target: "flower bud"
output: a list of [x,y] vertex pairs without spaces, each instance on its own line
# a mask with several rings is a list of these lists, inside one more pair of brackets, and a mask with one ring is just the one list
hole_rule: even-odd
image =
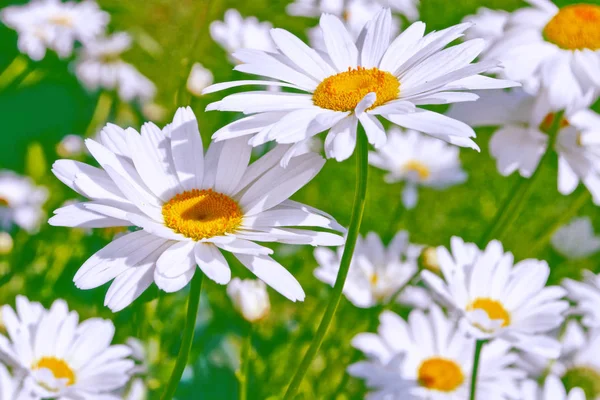
[[266,317],[270,309],[270,304],[265,284],[259,280],[241,280],[235,277],[229,284],[227,288],[227,293],[231,299],[236,310],[241,313],[244,318],[250,322],[256,322]]

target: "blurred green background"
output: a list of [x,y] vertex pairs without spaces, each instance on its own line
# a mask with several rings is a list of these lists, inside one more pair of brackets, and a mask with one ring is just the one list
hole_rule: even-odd
[[[289,16],[284,12],[287,1],[100,0],[100,7],[111,14],[110,30],[130,32],[136,44],[124,57],[158,86],[157,104],[164,108],[164,116],[154,120],[161,126],[170,120],[177,106],[191,105],[197,116],[205,145],[214,131],[237,117],[232,113],[204,112],[205,105],[224,96],[220,93],[193,99],[184,89],[191,65],[198,61],[213,72],[216,82],[242,78],[242,74],[234,73],[224,50],[212,40],[208,32],[209,21],[222,19],[225,9],[236,8],[245,16],[254,16],[306,38],[304,30],[317,24],[316,19]],[[110,241],[113,232],[101,230],[92,234],[80,230],[44,226],[34,237],[14,231],[15,249],[0,259],[0,304],[13,304],[15,295],[22,294],[47,306],[56,298],[63,298],[84,317],[99,316],[112,319],[117,326],[117,343],[133,335],[146,343],[150,366],[147,382],[155,399],[171,370],[178,349],[186,304],[186,292],[166,295],[154,287],[131,306],[115,315],[102,305],[106,288],[84,291],[75,288],[71,278],[86,259]],[[72,63],[49,52],[42,62],[28,64],[32,71],[23,81],[0,92],[0,167],[31,176],[37,183],[49,187],[51,197],[44,208],[48,213],[76,195],[50,174],[51,163],[58,158],[55,145],[67,134],[93,134],[97,127],[90,123],[100,95],[87,92],[74,76]],[[402,186],[383,183],[383,172],[371,168],[366,210],[361,232],[377,231],[387,242],[399,228],[409,230],[412,242],[433,245],[447,245],[453,234],[477,242],[518,179],[499,175],[487,148],[492,129],[477,131],[481,154],[468,149],[461,150],[461,159],[470,179],[465,183],[441,192],[422,188],[416,209],[403,213],[399,221],[389,224],[400,198]],[[272,307],[270,317],[259,325],[253,339],[255,354],[250,367],[250,398],[262,399],[281,394],[308,346],[325,307],[330,288],[312,276],[315,263],[310,247],[278,246],[274,256],[298,278],[307,293],[306,302],[293,304],[270,289]],[[178,399],[229,399],[237,397],[236,373],[240,341],[247,326],[232,308],[223,287],[205,279],[191,367],[186,372],[178,392]],[[517,259],[533,257],[547,260],[552,268],[551,283],[558,283],[564,276],[578,277],[582,268],[598,271],[599,256],[576,262],[567,262],[547,246],[548,236],[558,223],[568,221],[571,215],[590,215],[598,229],[600,216],[582,186],[572,196],[562,197],[556,189],[556,155],[552,155],[543,168],[528,203],[502,240],[507,250],[513,251]],[[320,353],[300,388],[299,399],[363,398],[365,389],[358,380],[343,378],[346,366],[355,355],[349,341],[356,333],[374,328],[378,309],[358,309],[344,299]],[[315,180],[293,198],[332,214],[345,226],[349,221],[354,189],[354,159],[341,163],[329,161]],[[526,5],[519,0],[421,0],[421,19],[427,23],[428,30],[441,29],[456,23],[482,6],[511,10]],[[107,120],[137,128],[147,119],[141,108],[119,102],[114,95]],[[18,55],[15,31],[0,26],[0,72]],[[247,271],[231,259],[234,276],[251,277]],[[0,5],[23,3],[3,0]],[[577,213],[574,204],[584,204]]]

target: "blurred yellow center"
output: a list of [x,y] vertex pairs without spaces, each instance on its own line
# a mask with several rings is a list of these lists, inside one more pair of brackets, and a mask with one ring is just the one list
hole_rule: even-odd
[[0,207],[8,207],[9,205],[9,203],[7,199],[3,197],[0,196]]
[[[548,113],[544,118],[541,123],[540,126],[540,130],[547,133],[551,130],[554,120],[556,114],[554,113]],[[563,117],[560,122],[559,127],[561,129],[566,127],[570,125],[567,119]]]
[[211,190],[201,190],[195,189],[178,194],[163,205],[162,212],[165,225],[174,231],[196,241],[210,237],[223,235],[228,232],[233,232],[241,225],[243,214],[238,204],[228,196]]
[[563,7],[558,12],[547,24],[543,30],[543,34],[546,40],[557,45],[561,48],[569,50],[578,50],[587,49],[596,50],[600,49],[600,6],[591,4],[575,4]]
[[396,99],[400,92],[400,83],[397,78],[390,73],[376,68],[366,69],[362,67],[358,67],[355,69],[349,68],[348,71],[336,74],[325,79],[319,84],[313,94],[313,100],[314,104],[322,108],[338,111],[353,111],[361,100],[369,93],[374,92],[376,95],[376,101],[369,109],[374,108],[389,101]]
[[73,22],[72,18],[68,15],[57,15],[50,17],[48,21],[52,24],[65,27],[71,27],[73,26]]
[[464,381],[464,375],[459,365],[455,362],[451,360],[439,357],[432,357],[422,362],[418,370],[418,380],[421,386],[434,390],[445,392],[451,392],[457,389]]
[[56,379],[66,379],[66,384],[69,386],[75,384],[75,375],[73,371],[67,363],[63,360],[58,358],[52,357],[41,357],[31,368],[35,370],[42,369],[46,369],[50,370]]
[[423,180],[428,178],[430,175],[430,171],[428,167],[424,164],[418,161],[414,160],[410,160],[403,166],[403,170],[406,172],[416,172],[419,177],[419,178]]
[[509,325],[511,320],[510,315],[501,303],[495,300],[488,298],[477,298],[467,306],[467,311],[472,311],[478,309],[485,311],[491,320],[502,320],[503,322],[502,326],[504,327]]

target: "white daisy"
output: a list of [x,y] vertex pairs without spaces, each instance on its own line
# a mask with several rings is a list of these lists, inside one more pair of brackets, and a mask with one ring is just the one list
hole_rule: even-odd
[[485,46],[484,51],[490,47],[495,41],[503,36],[506,23],[510,14],[506,11],[502,10],[492,10],[484,7],[480,7],[475,15],[469,15],[463,18],[463,22],[471,22],[475,25],[465,33],[465,39],[470,40],[478,38],[481,38],[485,40]]
[[[344,295],[356,306],[362,308],[367,308],[390,301],[393,295],[410,281],[418,271],[418,265],[417,261],[423,246],[409,243],[407,231],[399,231],[386,248],[377,234],[373,232],[368,233],[365,238],[358,238],[348,275],[343,290]],[[320,280],[333,286],[337,277],[341,260],[343,249],[338,249],[337,253],[330,249],[319,248],[314,251],[314,255],[319,265],[314,271],[314,275]],[[416,287],[398,298],[399,302],[414,305],[411,300],[414,296],[419,304],[423,303],[422,296],[423,289]]]
[[[518,171],[521,176],[528,178],[533,174],[548,146],[549,138],[547,134],[553,122],[554,114],[551,110],[547,93],[543,91],[537,96],[532,96],[519,89],[507,92],[482,93],[480,100],[469,108],[454,104],[446,115],[467,123],[472,126],[500,126],[490,141],[490,152],[497,162],[498,171],[506,176]],[[572,104],[566,110],[553,148],[558,154],[558,189],[561,194],[567,195],[572,193],[581,181],[591,193],[596,204],[600,204],[600,147],[595,138],[600,134],[600,115],[588,109],[591,97],[587,96]]]
[[36,186],[34,182],[28,177],[20,176],[9,170],[0,170],[0,228],[6,230],[10,229],[13,224],[31,233],[36,232],[39,228],[41,222],[45,215],[42,207],[48,197],[48,190],[44,187]]
[[202,90],[204,89],[213,83],[214,79],[213,75],[211,71],[205,68],[199,63],[194,63],[191,70],[190,74],[186,83],[187,90],[195,96],[202,96]]
[[304,93],[274,93],[266,91],[256,91],[232,94],[208,106],[206,110],[239,111],[250,115],[225,126],[214,134],[216,141],[243,136],[252,136],[249,143],[256,146],[271,140],[281,143],[298,143],[320,132],[329,130],[325,145],[326,155],[341,160],[347,159],[354,151],[358,122],[362,124],[371,143],[380,148],[386,141],[385,131],[377,116],[382,116],[395,124],[427,133],[457,145],[478,148],[473,141],[474,131],[467,125],[437,113],[415,107],[422,104],[437,104],[476,100],[477,96],[464,90],[506,87],[514,84],[477,75],[498,65],[493,61],[471,64],[483,48],[484,40],[478,39],[444,49],[451,42],[460,37],[471,24],[462,24],[424,36],[425,24],[417,21],[390,44],[389,37],[391,14],[388,8],[369,21],[356,44],[341,21],[335,16],[323,14],[320,24],[326,42],[327,54],[323,56],[284,29],[271,29],[271,35],[278,48],[277,54],[247,49],[238,51],[233,55],[243,62],[236,70],[280,80],[276,82],[248,80],[220,83],[207,88],[204,94],[247,84],[273,84],[298,90]]
[[500,60],[504,66],[501,76],[522,82],[527,90],[534,94],[541,86],[548,90],[551,106],[554,111],[563,109],[592,89],[597,92],[600,87],[600,78],[596,72],[600,67],[600,5],[583,3],[567,5],[561,8],[547,0],[528,0],[533,7],[517,10],[509,18],[503,35],[484,56]]
[[75,41],[86,41],[100,34],[105,30],[110,18],[108,13],[101,11],[96,3],[90,0],[79,2],[68,2],[64,3],[59,0],[34,0],[24,5],[7,7],[3,9],[0,18],[4,24],[16,30],[19,34],[18,43],[19,50],[27,55],[32,59],[38,61],[45,57],[46,49],[54,50],[62,59],[71,56]]
[[197,264],[209,278],[221,284],[229,283],[231,272],[221,250],[230,252],[255,275],[292,301],[305,299],[302,287],[288,271],[269,256],[271,249],[258,245],[254,241],[320,245],[342,245],[344,239],[337,234],[304,228],[315,227],[344,231],[331,217],[321,211],[287,199],[319,173],[325,161],[317,154],[305,154],[294,158],[286,170],[278,164],[287,147],[279,146],[248,166],[251,150],[244,139],[211,144],[205,155],[196,119],[190,108],[180,108],[175,115],[173,123],[162,130],[150,122],[142,126],[141,135],[131,128],[124,130],[110,123],[101,133],[101,143],[88,139],[85,144],[101,168],[69,160],[59,160],[54,164],[53,173],[64,183],[92,201],[59,208],[49,221],[51,225],[94,228],[118,226],[132,226],[142,228],[117,239],[91,257],[80,269],[74,279],[76,286],[82,289],[96,288],[114,279],[104,303],[114,311],[122,310],[154,282],[167,293],[180,290],[191,280]]
[[80,156],[85,153],[85,147],[84,140],[80,135],[69,134],[64,137],[59,143],[56,148],[57,154],[61,157],[76,157]]
[[[376,0],[372,1],[362,0],[296,0],[287,6],[286,11],[291,15],[295,16],[318,17],[324,13],[332,14],[347,20],[353,18],[353,11],[359,11],[375,7],[378,9],[385,7],[390,8],[392,12],[398,13],[404,16],[410,21],[416,21],[419,17],[418,7],[420,2],[419,0]],[[359,29],[369,20],[372,15],[368,15],[369,18],[364,20]],[[365,18],[365,15],[357,15],[356,18]]]
[[38,400],[32,394],[22,389],[22,379],[12,376],[8,370],[4,365],[0,363],[0,400]]
[[119,399],[119,397],[110,395],[111,392],[124,386],[130,377],[129,372],[135,363],[127,358],[132,351],[125,345],[110,345],[113,338],[115,329],[112,321],[93,318],[78,324],[78,314],[74,311],[69,312],[67,305],[63,300],[56,300],[48,311],[38,303],[30,303],[23,295],[16,298],[16,312],[9,306],[3,306],[3,315],[8,333],[8,337],[0,335],[0,356],[20,373],[25,375],[24,387],[31,391],[39,398],[57,398],[65,400],[91,399],[104,400]]
[[580,217],[574,219],[569,223],[559,228],[553,235],[551,239],[551,243],[554,249],[566,258],[574,260],[585,258],[599,251],[600,249],[600,237],[595,235],[590,217]]
[[[353,346],[365,353],[368,359],[351,365],[347,370],[351,375],[365,379],[368,387],[375,391],[366,398],[371,399],[399,399],[454,400],[465,400],[469,396],[475,339],[464,334],[462,330],[458,329],[456,321],[445,316],[439,307],[434,305],[427,314],[419,310],[411,311],[407,322],[391,311],[384,311],[380,317],[380,325],[377,333],[360,333],[352,341]],[[518,388],[517,381],[523,377],[524,373],[509,366],[516,360],[516,355],[509,353],[510,347],[506,342],[494,341],[485,346],[482,350],[477,381],[477,398],[488,400],[518,399]]]
[[425,282],[449,308],[459,315],[463,326],[469,333],[479,339],[502,338],[521,350],[556,358],[561,350],[558,341],[544,334],[558,327],[564,320],[563,314],[569,307],[568,303],[560,299],[567,293],[563,288],[555,286],[545,287],[550,270],[546,262],[532,259],[523,260],[513,265],[513,255],[509,252],[505,253],[500,242],[496,241],[490,242],[484,251],[475,251],[476,256],[472,260],[473,244],[465,245],[461,238],[452,237],[452,254],[444,247],[438,247],[438,257],[443,279],[429,271],[422,271],[422,277]]
[[97,38],[86,42],[78,59],[75,68],[77,76],[88,89],[93,90],[99,89],[116,90],[123,101],[131,101],[135,99],[145,102],[153,98],[156,91],[155,85],[132,65],[122,60],[120,55],[131,47],[131,39],[128,34],[121,32],[108,37]]
[[446,143],[411,130],[405,132],[397,128],[393,128],[387,131],[388,138],[387,143],[375,152],[369,152],[369,163],[376,167],[389,172],[384,178],[387,183],[405,182],[402,197],[403,205],[410,210],[416,206],[418,199],[417,186],[431,187],[440,190],[456,184],[462,183],[467,180],[467,175],[462,169],[459,157],[459,149]]
[[224,15],[224,21],[213,21],[210,25],[210,34],[213,40],[219,44],[229,54],[231,63],[236,64],[241,62],[230,54],[242,49],[253,49],[271,52],[276,50],[268,31],[272,28],[271,22],[259,22],[256,17],[251,17],[243,18],[237,9],[228,9]]
[[270,304],[268,294],[264,282],[257,280],[233,278],[229,283],[227,287],[227,293],[236,309],[244,318],[250,322],[256,322],[266,317],[270,310]]
[[569,298],[577,304],[573,311],[583,315],[583,324],[589,327],[600,327],[600,274],[595,274],[590,271],[583,270],[584,279],[582,282],[567,278],[561,284],[567,289]]
[[579,388],[574,388],[567,393],[564,385],[559,378],[553,375],[550,375],[545,379],[543,387],[538,386],[537,382],[529,380],[523,383],[520,399],[525,400],[586,400],[585,393]]

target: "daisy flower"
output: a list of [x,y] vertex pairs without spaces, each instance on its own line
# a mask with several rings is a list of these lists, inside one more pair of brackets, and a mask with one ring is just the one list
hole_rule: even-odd
[[470,40],[478,38],[481,38],[485,40],[485,44],[484,51],[490,47],[496,40],[502,37],[506,23],[510,14],[506,11],[502,10],[492,10],[484,7],[480,7],[475,15],[469,15],[463,18],[463,22],[470,22],[475,25],[465,33],[465,39]]
[[270,304],[268,294],[264,282],[257,280],[233,278],[227,286],[227,293],[237,311],[248,321],[253,323],[259,321],[267,316],[270,310]]
[[78,135],[70,134],[63,137],[63,138],[56,147],[57,154],[61,157],[77,157],[83,155],[85,152],[85,148],[84,139]]
[[[490,139],[490,152],[497,162],[497,170],[506,177],[516,171],[525,178],[531,177],[537,168],[543,155],[548,149],[550,139],[547,133],[550,129],[555,115],[551,110],[547,93],[543,91],[535,97],[522,90],[516,89],[509,92],[498,92],[482,94],[480,100],[468,108],[458,105],[452,106],[446,115],[458,119],[472,126],[501,126]],[[558,154],[558,191],[565,196],[571,194],[577,187],[581,181],[591,193],[595,204],[600,204],[600,145],[595,137],[599,135],[600,115],[587,108],[592,99],[589,95],[572,104],[565,111],[553,148]]]
[[[360,0],[351,0],[347,1],[341,0],[296,0],[287,6],[286,11],[291,15],[295,16],[318,17],[325,13],[332,14],[347,20],[353,17],[353,10],[358,11],[368,9],[374,7],[378,10],[384,7],[390,8],[392,12],[398,13],[405,16],[410,21],[416,21],[419,17],[418,7],[420,2],[419,0],[376,0],[372,1]],[[370,18],[363,20],[363,26]],[[364,16],[357,15],[357,18],[364,18]]]
[[9,306],[3,306],[3,314],[8,333],[7,337],[0,335],[0,357],[25,376],[24,387],[29,390],[38,398],[58,398],[66,400],[76,400],[81,398],[103,400],[120,399],[110,393],[124,386],[130,377],[129,372],[134,365],[133,361],[127,358],[131,352],[128,346],[111,344],[115,331],[112,321],[93,318],[78,324],[78,314],[74,311],[69,312],[67,305],[63,300],[56,300],[48,311],[38,303],[30,303],[24,296],[17,296],[16,312]]
[[537,382],[529,380],[523,383],[522,388],[522,393],[520,398],[523,400],[586,400],[585,394],[581,388],[574,388],[567,393],[567,391],[564,385],[559,378],[553,375],[550,375],[545,379],[543,387],[538,386]]
[[583,315],[583,324],[589,327],[600,327],[600,274],[595,274],[590,271],[583,270],[584,281],[582,282],[567,278],[561,284],[567,289],[569,298],[577,304],[573,312]]
[[[399,231],[386,248],[377,234],[373,232],[368,233],[365,238],[358,238],[348,275],[343,290],[344,295],[356,306],[362,308],[367,308],[393,300],[392,297],[414,277],[418,270],[418,265],[417,261],[423,246],[410,244],[407,231]],[[326,248],[319,248],[315,250],[314,255],[319,265],[314,271],[314,275],[320,280],[333,286],[337,277],[343,252],[341,248],[336,252]],[[398,301],[407,304],[413,304],[412,298],[418,299],[417,304],[422,303],[424,289],[415,287],[410,293],[403,292]]]
[[459,157],[459,149],[446,143],[411,130],[405,132],[397,128],[393,128],[387,131],[388,138],[387,143],[376,151],[369,154],[369,163],[376,167],[389,172],[384,178],[387,183],[405,182],[402,197],[403,204],[408,209],[414,208],[418,200],[417,186],[431,187],[440,190],[466,181],[467,175],[462,169]]
[[205,68],[199,63],[194,63],[191,70],[190,74],[186,83],[187,90],[195,96],[202,96],[202,90],[204,89],[213,83],[214,79],[213,75],[211,71]]
[[[280,145],[249,166],[251,148],[244,139],[211,144],[205,155],[195,115],[189,108],[177,110],[172,124],[162,130],[150,123],[143,124],[140,134],[132,128],[125,130],[110,124],[102,130],[100,142],[87,139],[86,146],[101,168],[69,160],[59,160],[54,164],[53,172],[60,180],[91,201],[60,208],[49,221],[50,225],[95,228],[125,226],[142,228],[116,239],[85,262],[74,277],[77,288],[86,289],[98,287],[114,279],[104,303],[115,312],[128,305],[154,282],[165,292],[179,291],[191,280],[197,265],[212,280],[224,285],[230,281],[231,272],[222,251],[230,252],[255,275],[286,297],[293,301],[305,299],[302,287],[288,271],[269,256],[273,251],[254,242],[277,242],[290,244],[341,245],[344,241],[341,236],[321,229],[345,231],[328,214],[288,199],[320,171],[325,161],[317,154],[306,154],[293,158],[286,170],[278,164],[287,147]],[[307,228],[320,227],[320,232]]]
[[48,197],[48,190],[44,187],[36,186],[34,182],[28,177],[20,176],[9,170],[0,170],[0,228],[6,230],[10,229],[13,224],[31,233],[36,232],[39,228],[41,222],[45,215],[42,207]]
[[514,83],[478,75],[498,65],[494,60],[471,64],[484,47],[484,40],[478,39],[444,49],[450,43],[461,36],[472,24],[462,24],[424,36],[425,24],[417,21],[390,44],[391,12],[385,8],[367,23],[359,39],[355,42],[341,21],[333,15],[324,14],[320,21],[328,52],[323,56],[284,29],[271,29],[271,36],[278,48],[276,53],[245,49],[235,52],[233,56],[244,62],[234,68],[239,71],[276,79],[278,82],[247,80],[216,84],[206,89],[204,94],[242,85],[258,85],[269,84],[292,88],[302,93],[274,93],[266,91],[254,91],[229,95],[221,100],[208,105],[207,110],[236,111],[249,115],[220,129],[212,136],[216,141],[243,136],[252,136],[248,142],[254,146],[273,140],[279,143],[298,143],[323,131],[329,131],[325,143],[325,154],[340,161],[347,159],[355,148],[358,122],[363,126],[370,142],[377,148],[384,146],[387,137],[378,115],[402,127],[419,130],[457,145],[478,148],[473,141],[474,131],[468,125],[434,112],[419,108],[416,105],[449,103],[475,100],[477,96],[464,90],[509,87]]
[[[380,317],[380,325],[377,333],[361,333],[353,338],[352,345],[367,355],[367,360],[352,364],[348,369],[349,374],[366,380],[366,385],[375,391],[367,398],[375,399],[465,400],[469,396],[475,339],[466,335],[459,329],[455,320],[446,317],[438,306],[433,305],[428,313],[418,310],[411,311],[407,322],[391,311],[384,311]],[[488,400],[518,399],[518,388],[517,381],[524,376],[523,372],[511,367],[516,358],[515,354],[509,353],[510,347],[506,342],[493,341],[483,348],[480,361],[480,371],[477,378],[477,398]]]
[[224,21],[213,21],[210,25],[210,34],[213,40],[219,44],[230,56],[230,61],[234,64],[241,62],[230,54],[242,49],[253,49],[271,52],[276,50],[269,34],[269,30],[273,27],[270,22],[259,22],[256,17],[243,18],[237,9],[228,9],[224,15]]
[[452,254],[444,247],[438,247],[438,258],[442,274],[442,278],[426,270],[421,273],[423,280],[448,307],[459,315],[463,328],[475,337],[482,340],[496,338],[501,338],[509,342],[516,348],[554,358],[558,356],[560,349],[560,343],[544,334],[558,327],[564,320],[563,313],[570,307],[566,301],[561,300],[566,293],[563,288],[555,286],[545,287],[550,270],[546,262],[532,259],[523,260],[513,265],[513,255],[509,252],[505,253],[500,242],[494,240],[470,262],[465,263],[466,254],[472,251],[472,245],[465,246],[461,239],[453,237]]
[[500,60],[504,66],[501,76],[522,82],[529,92],[534,93],[543,86],[549,93],[550,103],[554,111],[563,109],[592,89],[597,92],[600,87],[600,78],[596,72],[600,66],[600,5],[584,3],[572,4],[560,8],[549,0],[528,0],[533,7],[518,10],[512,13],[507,22],[504,34],[486,53],[484,57]]
[[117,91],[121,99],[128,102],[137,99],[143,102],[149,101],[154,97],[156,90],[155,85],[132,65],[122,60],[120,55],[131,47],[131,39],[128,34],[121,32],[108,37],[97,38],[86,42],[76,63],[75,71],[77,76],[86,87],[91,90],[104,89]]
[[110,18],[108,13],[101,11],[95,1],[71,2],[64,3],[59,0],[34,0],[24,5],[7,7],[3,9],[0,18],[4,24],[16,30],[19,34],[18,47],[21,52],[27,54],[31,59],[38,61],[44,58],[47,49],[55,51],[62,59],[71,56],[75,41],[84,42],[100,34],[105,30]]
[[4,365],[0,363],[0,400],[32,400],[36,399],[33,395],[27,392],[22,390],[22,380],[12,376]]
[[595,235],[590,217],[581,217],[574,219],[569,223],[559,228],[553,235],[551,239],[551,244],[555,250],[566,258],[574,260],[585,258],[600,251],[600,237]]

